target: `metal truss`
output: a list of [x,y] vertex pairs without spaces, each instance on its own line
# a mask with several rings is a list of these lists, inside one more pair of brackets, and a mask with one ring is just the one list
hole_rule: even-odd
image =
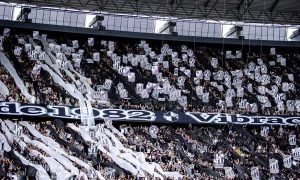
[[[50,0],[52,1],[44,0],[13,0],[8,2],[23,3],[28,3],[32,5],[60,7],[94,11],[102,11],[114,13],[127,13],[141,15],[175,17],[182,19],[201,19],[234,21],[238,21],[258,23],[294,24],[300,25],[300,10],[296,8],[300,6],[300,0],[288,0],[295,4],[293,9],[283,7],[277,8],[281,1],[286,1],[284,0],[268,0],[267,6],[257,6],[260,1],[258,0],[226,0],[225,5],[223,0]],[[256,8],[251,7],[256,3]]]

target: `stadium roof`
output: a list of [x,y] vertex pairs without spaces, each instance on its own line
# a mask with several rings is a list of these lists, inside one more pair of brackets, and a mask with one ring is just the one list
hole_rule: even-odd
[[300,24],[300,0],[52,0],[48,1],[44,0],[6,0],[6,2],[21,3],[28,3],[32,5],[43,6],[47,6],[71,8],[80,10],[99,11],[103,11],[115,13],[125,13],[145,15],[156,16],[162,16],[182,18],[192,18],[218,20],[251,22],[260,23],[289,24]]

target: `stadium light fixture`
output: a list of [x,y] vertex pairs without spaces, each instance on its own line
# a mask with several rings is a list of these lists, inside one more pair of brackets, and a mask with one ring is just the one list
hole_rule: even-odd
[[33,21],[30,19],[29,18],[29,14],[31,13],[31,9],[28,7],[15,7],[13,17],[14,20],[25,22],[30,23]]
[[87,13],[85,20],[85,27],[88,28],[89,26],[89,25],[93,19],[96,15],[88,14]]
[[240,36],[240,34],[243,29],[243,27],[241,26],[235,26],[229,29],[229,31],[224,35],[227,37],[231,36],[235,34],[236,34],[236,37]]
[[300,39],[300,28],[295,27],[291,27],[287,29],[287,39],[291,41],[299,41]]
[[226,37],[226,35],[233,26],[234,28],[234,25],[230,24],[223,24],[222,27],[222,37]]
[[223,37],[229,37],[240,38],[238,39],[244,38],[241,35],[241,33],[243,29],[244,28],[240,25],[223,25],[223,31],[222,33]]
[[174,22],[166,20],[156,20],[155,23],[155,33],[164,34],[178,35],[176,34],[178,33],[174,31],[176,24],[176,22]]
[[105,28],[106,27],[102,26],[102,21],[104,20],[104,16],[92,15],[86,15],[85,27],[88,27],[97,29],[101,30],[105,30]]
[[19,6],[15,6],[13,9],[13,15],[12,20],[16,21],[18,16],[21,12],[21,7]]

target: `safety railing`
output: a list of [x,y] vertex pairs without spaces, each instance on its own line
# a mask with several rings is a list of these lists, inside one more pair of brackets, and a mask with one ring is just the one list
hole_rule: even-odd
[[[156,29],[160,21],[169,20],[176,22],[175,32],[179,35],[203,37],[223,37],[224,25],[233,24],[229,22],[224,22],[190,19],[184,19],[166,18],[137,15],[120,14],[100,12],[99,13],[59,8],[41,7],[30,6],[32,8],[28,18],[32,19],[32,23],[37,23],[68,26],[73,27],[87,27],[87,17],[91,15],[100,15],[104,16],[104,20],[102,21],[102,25],[109,30],[128,31],[133,32],[156,33]],[[243,30],[241,34],[246,39],[266,40],[287,41],[288,39],[288,30],[289,26],[266,24],[247,24],[243,24]],[[16,20],[16,17],[24,5],[1,3],[0,6],[0,19],[9,20]]]

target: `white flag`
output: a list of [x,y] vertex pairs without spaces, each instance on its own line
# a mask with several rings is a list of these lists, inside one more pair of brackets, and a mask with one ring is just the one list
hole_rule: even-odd
[[271,95],[275,96],[278,92],[278,86],[276,85],[272,85],[271,90],[272,95],[271,93]]
[[232,107],[233,105],[232,101],[232,97],[230,97],[226,96],[225,99],[226,107]]
[[73,40],[72,43],[74,49],[80,48],[79,47],[79,45],[78,40]]
[[195,67],[195,58],[190,58],[189,61],[189,66],[191,67]]
[[283,83],[282,84],[282,90],[283,92],[287,92],[289,89],[289,84],[285,82]]
[[182,61],[187,62],[188,59],[188,55],[186,54],[182,54]]
[[209,101],[209,93],[207,92],[208,93],[203,93],[202,96],[202,101],[206,103],[210,102]]
[[294,82],[294,75],[292,74],[288,74],[288,78],[290,82]]
[[14,55],[16,56],[20,56],[22,52],[22,48],[17,46],[16,46],[14,50]]
[[151,96],[152,98],[157,99],[159,98],[159,90],[157,89],[153,89]]
[[270,54],[272,55],[276,55],[276,49],[274,48],[270,48]]
[[292,146],[296,145],[296,135],[294,134],[290,134],[289,137],[289,144]]
[[265,74],[261,76],[261,83],[262,85],[266,85],[270,83],[270,76]]
[[76,67],[80,68],[81,59],[77,58],[75,59],[73,59],[74,65],[74,67]]
[[19,136],[21,136],[22,132],[22,126],[18,126],[20,125],[17,123],[15,124],[14,125],[14,132],[13,133]]
[[287,100],[286,102],[286,106],[288,111],[291,112],[295,111],[295,101],[293,100]]
[[122,75],[124,76],[128,76],[128,75],[130,72],[130,67],[128,66],[124,67],[122,69]]
[[269,61],[269,65],[271,66],[275,66],[276,62],[274,61]]
[[98,62],[100,61],[100,53],[93,53],[93,61]]
[[237,59],[241,59],[242,57],[242,52],[240,51],[236,51],[236,57]]
[[128,98],[128,93],[126,89],[120,89],[119,92],[120,98],[125,99],[123,98]]
[[213,159],[214,167],[218,169],[225,167],[224,166],[224,158],[225,160],[224,155],[223,153],[218,154],[220,153],[216,153],[214,156],[214,161]]
[[187,97],[185,96],[181,96],[180,98],[179,96],[178,103],[182,106],[186,106],[187,104]]
[[223,85],[219,85],[218,84],[217,89],[222,92],[223,90],[224,92],[224,88]]
[[34,68],[33,66],[32,74],[37,75],[39,75],[40,74],[41,66],[40,64],[35,64]]
[[282,81],[282,78],[279,76],[275,76],[275,82],[277,86],[280,86]]
[[147,89],[143,89],[141,92],[141,96],[144,100],[144,98],[149,98],[149,94]]
[[154,75],[158,74],[159,70],[159,67],[157,66],[152,66],[152,75]]
[[182,45],[181,48],[181,52],[187,52],[187,46],[186,45]]
[[131,65],[135,67],[136,66],[138,66],[138,58],[137,57],[133,57],[131,60]]
[[217,68],[218,66],[218,60],[216,58],[212,58],[211,61],[211,65],[213,68]]
[[125,65],[126,64],[128,63],[128,59],[127,56],[123,55],[122,57],[122,61]]
[[260,133],[262,137],[267,137],[269,132],[269,127],[265,126],[263,127],[261,127],[261,133]]
[[209,81],[211,76],[211,74],[210,70],[205,70],[204,73],[204,80]]
[[251,93],[253,93],[253,87],[251,83],[250,82],[247,86],[247,90]]
[[284,167],[287,168],[291,168],[292,164],[292,157],[289,155],[287,155],[283,154],[283,159]]
[[180,61],[176,58],[172,58],[172,62],[173,66],[178,67],[178,62]]
[[156,78],[158,82],[161,82],[163,80],[163,76],[162,73],[158,73],[157,75],[156,73]]
[[90,148],[89,146],[88,153],[89,155],[96,154],[97,154],[98,146],[96,143],[91,143]]
[[200,83],[200,79],[196,77],[195,78],[194,76],[193,81],[195,85],[199,85]]
[[286,66],[286,58],[280,58],[280,62],[281,66]]
[[258,167],[251,167],[251,176],[252,180],[260,180],[260,176],[259,169]]
[[240,99],[239,104],[239,108],[241,109],[245,109],[248,103],[246,99]]
[[165,69],[169,69],[169,62],[167,61],[163,61],[163,68]]
[[130,72],[129,74],[128,72],[128,82],[135,82],[135,73],[134,72]]
[[272,159],[269,160],[269,166],[270,172],[271,174],[275,174],[279,173],[279,169],[278,160],[272,158]]
[[235,174],[232,168],[233,167],[224,167],[225,173],[225,177],[228,178],[233,179],[235,176]]
[[63,60],[63,54],[61,52],[57,52],[59,53],[56,53],[56,59]]
[[10,36],[10,29],[8,28],[4,28],[3,32],[3,36],[6,37]]
[[197,96],[202,96],[203,92],[203,86],[196,86],[196,92]]
[[255,63],[254,62],[250,62],[248,65],[248,68],[250,72],[253,72],[255,69]]
[[178,76],[178,68],[174,68],[174,74],[173,72],[174,76]]
[[113,82],[111,82],[113,81],[109,79],[105,79],[105,81],[103,85],[103,88],[107,90],[110,90]]
[[258,86],[258,92],[263,95],[265,95],[265,88],[266,90],[265,86]]
[[181,95],[181,91],[179,90],[174,90],[170,91],[169,97],[169,101],[176,101]]
[[203,79],[203,74],[202,70],[197,70],[196,73],[196,77],[200,79]]
[[244,88],[241,87],[237,89],[237,95],[235,96],[242,98],[244,95]]
[[292,149],[292,155],[294,160],[300,161],[300,148],[299,147],[297,148]]
[[257,64],[261,66],[262,65],[264,64],[262,59],[257,59]]
[[252,103],[251,105],[250,103],[250,107],[251,113],[257,113],[258,111],[258,107],[256,103]]
[[295,100],[295,107],[297,112],[299,113],[300,111],[300,100]]
[[191,70],[190,69],[186,69],[185,68],[184,73],[187,77],[191,77]]
[[268,72],[267,66],[264,64],[262,64],[261,67],[261,73],[263,74],[267,74]]
[[39,39],[39,31],[33,31],[33,39]]
[[93,47],[94,45],[94,38],[88,38],[88,46]]
[[280,101],[277,102],[277,110],[280,111],[284,111],[285,109],[284,102],[280,100]]
[[226,59],[230,59],[232,54],[232,52],[230,51],[226,51]]
[[107,91],[100,91],[99,94],[99,99],[104,101],[108,100],[108,95]]
[[184,85],[186,78],[183,76],[181,76],[177,78],[177,82],[178,86],[184,86]]
[[38,54],[41,53],[41,46],[34,46],[34,49]]
[[189,49],[187,52],[188,56],[190,57],[194,57],[194,55],[193,50]]

